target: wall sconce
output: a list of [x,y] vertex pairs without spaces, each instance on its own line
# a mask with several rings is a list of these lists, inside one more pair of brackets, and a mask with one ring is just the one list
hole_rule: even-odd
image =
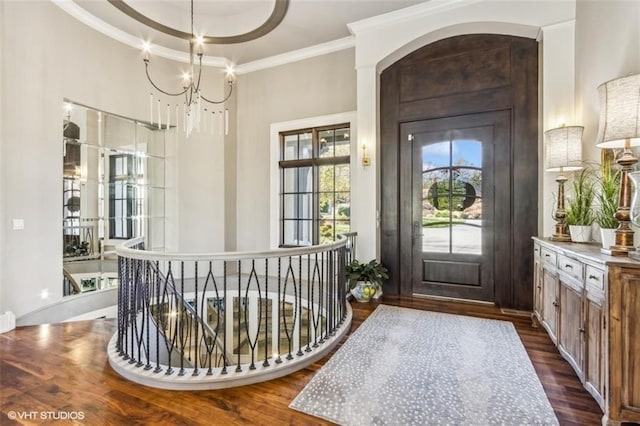
[[368,145],[364,144],[362,146],[363,153],[362,151],[362,164],[365,168],[366,167],[371,165],[371,159],[367,152],[367,146]]

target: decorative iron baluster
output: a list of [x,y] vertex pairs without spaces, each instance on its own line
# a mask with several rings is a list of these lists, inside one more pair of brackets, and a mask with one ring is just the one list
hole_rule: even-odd
[[[156,368],[154,369],[154,373],[158,373],[162,372],[162,367],[160,367],[160,327],[162,326],[162,322],[160,320],[156,322],[156,355]],[[157,310],[160,306],[160,297],[161,291],[160,287],[161,279],[160,281],[159,261],[156,261],[155,268],[155,282],[156,304],[155,306]]]
[[[193,357],[194,363],[194,367],[192,375],[195,376],[199,375],[198,365],[199,361],[198,352],[198,347],[199,323],[198,318],[200,318],[198,315],[198,261],[194,261],[194,287],[195,291],[194,296],[194,306],[195,311],[194,318],[194,331],[193,329],[194,336],[190,343],[192,346],[195,353]],[[204,294],[203,299],[204,301]],[[204,337],[204,331],[203,334]]]
[[[264,357],[263,367],[267,367],[270,365],[268,361],[269,334],[269,329],[270,323],[268,318],[269,310],[269,304],[270,300],[269,295],[269,272],[268,274],[269,266],[269,259],[265,259],[265,314],[264,318],[265,324],[265,338],[264,351],[265,359]],[[273,301],[271,305],[273,307]]]
[[277,356],[275,361],[277,365],[278,364],[282,363],[282,359],[280,355],[281,351],[281,314],[282,312],[280,308],[281,281],[281,262],[282,258],[278,256],[278,291],[276,299],[272,309],[277,309],[277,340],[276,338],[277,346]]
[[321,288],[321,280],[319,267],[318,262],[318,253],[315,253],[314,258],[314,262],[312,278],[310,298],[310,311],[311,319],[310,324],[312,321],[313,327],[314,341],[313,345],[314,349],[318,347],[318,340],[317,338],[322,316],[321,311],[321,307],[320,303],[314,305],[314,298],[316,287],[319,289]]
[[149,261],[145,261],[145,282],[144,307],[142,317],[143,321],[147,320],[146,321],[146,345],[145,349],[146,355],[146,364],[143,370],[148,370],[152,369],[150,361],[150,325],[151,317],[150,312],[151,300],[150,302],[151,294],[151,288],[153,284],[152,280],[151,269],[151,265]]
[[[223,318],[223,330],[225,330],[224,335],[223,344],[224,362],[221,374],[227,374],[227,360],[226,356],[227,352],[227,316],[228,316],[226,307],[228,299],[227,298],[227,261],[223,261],[223,282],[224,306],[225,306]],[[219,323],[219,316],[218,321]],[[229,364],[230,366],[230,359]]]
[[238,321],[237,344],[237,365],[235,371],[240,372],[242,371],[241,364],[241,356],[240,352],[241,344],[241,337],[240,332],[241,334],[240,319],[240,307],[242,303],[241,294],[241,273],[242,269],[241,266],[241,262],[239,259],[238,264],[238,272],[237,270],[238,278],[238,307],[237,312],[234,312],[234,314],[237,314]]
[[302,257],[300,254],[298,257],[298,268],[299,272],[298,276],[299,278],[298,282],[300,287],[296,299],[296,308],[298,321],[295,323],[298,328],[298,350],[296,354],[297,356],[301,356],[304,354],[302,350],[302,343],[303,345],[302,336],[302,276],[303,278],[302,269]]
[[[293,333],[295,330],[295,326],[297,319],[297,312],[296,308],[297,296],[297,286],[295,274],[292,265],[292,257],[288,256],[289,263],[285,277],[284,286],[282,294],[281,313],[283,324],[288,345],[288,354],[286,359],[290,360],[293,359],[292,353],[293,345]],[[287,289],[290,276],[293,282],[294,302],[292,312],[293,317],[292,320],[292,327],[290,332],[287,322],[286,311],[285,313]]]
[[[255,268],[255,258],[252,262],[252,267],[249,276],[245,293],[244,312],[244,323],[247,342],[250,349],[251,362],[249,368],[251,370],[255,370],[255,350],[259,340],[261,320],[262,300],[259,280]],[[250,326],[251,324],[248,311],[250,303],[249,292],[253,278],[255,279],[257,291],[258,291],[258,314],[257,312],[258,323],[256,329],[256,334],[253,340],[251,339],[250,330]],[[239,349],[241,345],[239,342]]]

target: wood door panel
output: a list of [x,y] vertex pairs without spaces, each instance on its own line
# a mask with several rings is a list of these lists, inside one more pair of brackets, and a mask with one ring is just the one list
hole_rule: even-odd
[[449,116],[463,114],[470,114],[484,111],[482,107],[477,106],[485,102],[491,104],[495,110],[504,110],[512,108],[512,94],[510,88],[505,87],[482,92],[464,93],[449,96],[418,100],[399,104],[398,109],[399,114],[404,120],[413,121],[423,119],[425,110],[438,111],[440,116]]
[[543,305],[543,323],[545,324],[551,338],[554,343],[557,341],[557,302],[558,280],[557,275],[546,269],[543,269],[542,283],[544,300]]
[[623,340],[622,344],[623,356],[623,370],[627,375],[626,397],[622,404],[637,411],[640,416],[640,363],[638,354],[640,354],[640,319],[636,316],[640,309],[640,281],[636,276],[625,280],[623,293],[626,299],[622,305],[622,332]]
[[481,263],[464,262],[438,261],[434,260],[422,260],[422,281],[438,283],[445,283],[470,286],[481,286]]
[[560,345],[566,352],[573,361],[573,367],[581,378],[583,374],[582,350],[583,320],[582,303],[583,305],[583,295],[561,281],[560,282]]
[[586,305],[586,313],[587,339],[585,347],[585,381],[590,384],[598,392],[595,396],[602,405],[603,386],[605,381],[604,372],[604,361],[603,318],[603,311],[602,306],[587,298]]

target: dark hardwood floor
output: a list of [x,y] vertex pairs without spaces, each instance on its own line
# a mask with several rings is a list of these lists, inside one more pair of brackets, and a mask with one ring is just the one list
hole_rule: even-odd
[[[275,425],[286,424],[305,425],[330,423],[287,408],[290,402],[329,358],[325,358],[287,377],[259,384],[225,390],[184,392],[160,390],[135,384],[120,377],[108,365],[105,348],[115,329],[115,320],[97,320],[24,327],[0,335],[0,425],[45,423],[42,412],[54,412],[58,415],[83,416],[76,424],[96,425],[150,424],[189,425],[193,424],[220,425],[233,424],[237,425],[256,424]],[[602,413],[596,403],[583,388],[570,366],[561,357],[543,330],[532,328],[530,318],[506,315],[493,307],[471,304],[384,296],[385,304],[513,321],[559,420],[562,425],[600,425]],[[354,313],[353,332],[379,304],[352,303]],[[12,412],[27,418],[16,421],[8,419]],[[61,421],[48,423],[73,424]]]

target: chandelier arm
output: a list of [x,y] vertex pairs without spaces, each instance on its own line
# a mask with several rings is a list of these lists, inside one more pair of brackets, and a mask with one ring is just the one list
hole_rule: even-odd
[[166,95],[171,96],[180,96],[186,93],[189,87],[186,87],[184,91],[177,93],[171,93],[163,90],[157,86],[151,78],[149,74],[148,67],[149,63],[146,59],[145,62],[145,70],[148,80],[153,87],[160,92]]
[[[197,83],[194,89],[195,89],[196,92],[198,92],[200,88],[200,85],[202,73],[202,54],[198,54],[199,59],[198,68],[198,74]],[[200,96],[202,97],[201,93]]]
[[214,104],[219,104],[223,103],[230,98],[231,95],[233,91],[233,85],[234,84],[230,83],[229,84],[230,89],[229,92],[225,98],[219,101],[213,101],[208,99],[201,94],[200,97],[202,99],[209,103]]

